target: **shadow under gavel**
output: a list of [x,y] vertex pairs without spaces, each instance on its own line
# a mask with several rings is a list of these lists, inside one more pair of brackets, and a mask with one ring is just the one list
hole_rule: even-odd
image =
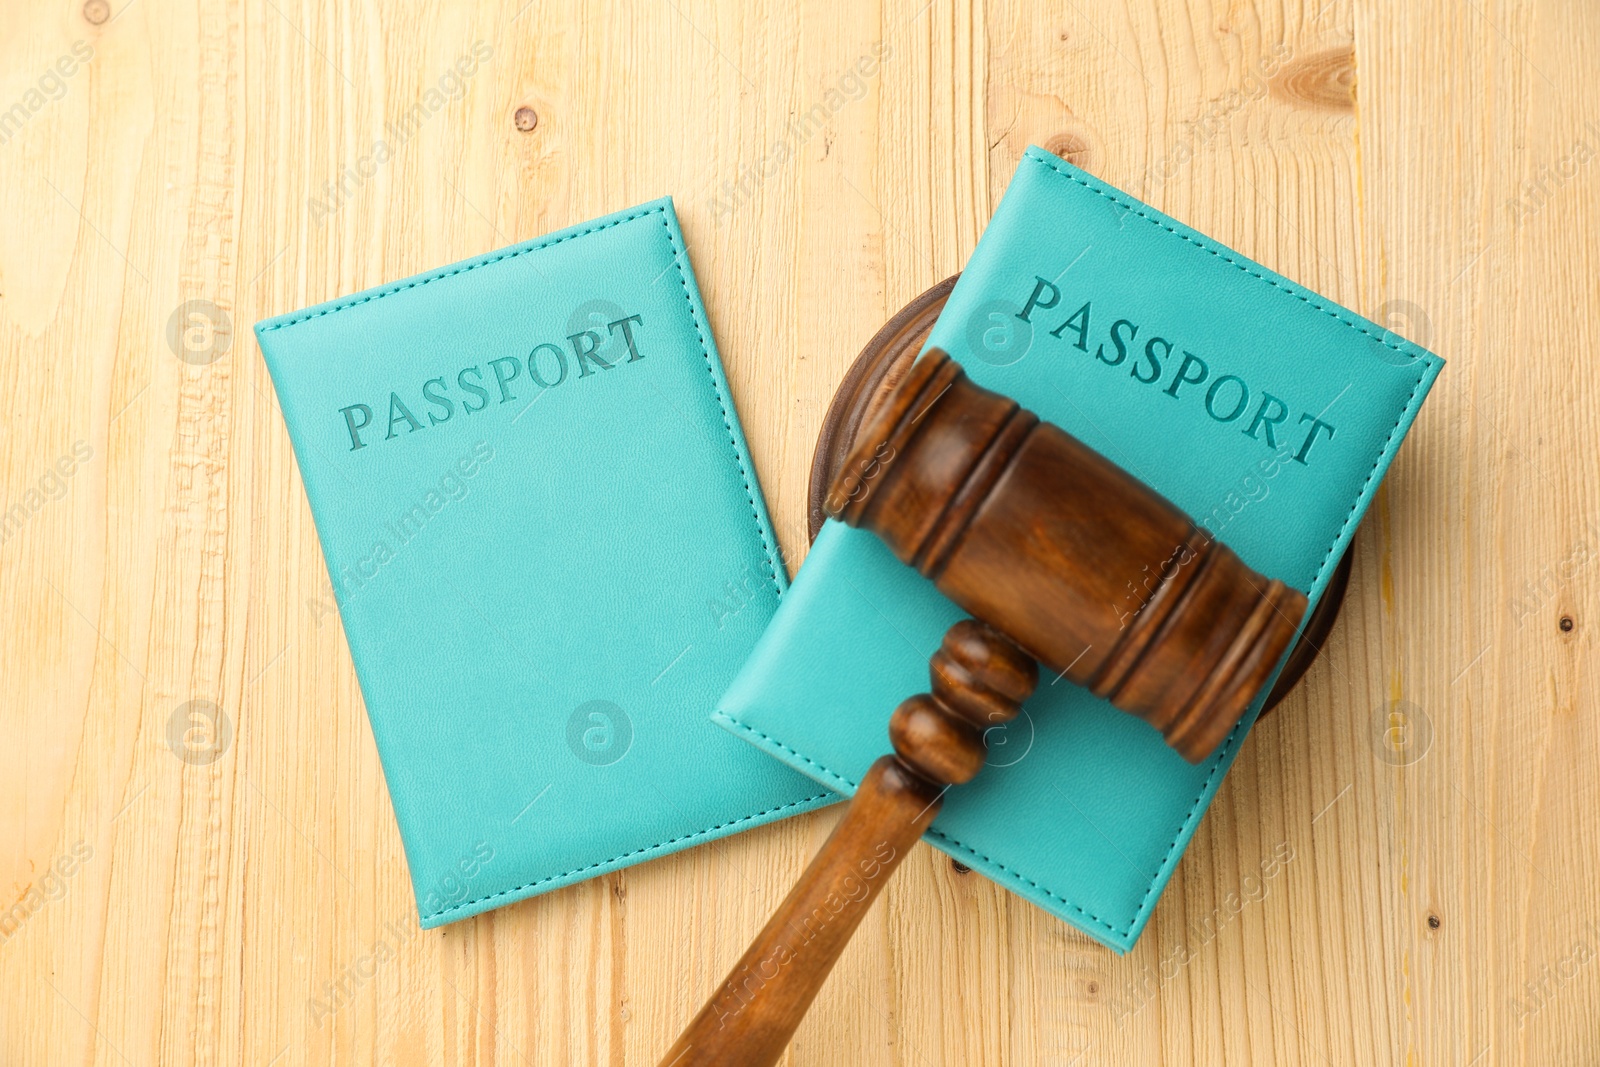
[[975,385],[946,353],[930,349],[871,413],[830,489],[826,509],[834,518],[871,531],[973,618],[952,625],[930,662],[931,691],[908,698],[893,712],[888,733],[894,752],[874,762],[830,837],[739,962],[662,1061],[663,1067],[722,1064],[758,1067],[776,1062],[861,919],[910,848],[934,820],[947,788],[970,781],[985,763],[984,732],[1012,720],[1037,684],[1039,664],[1150,723],[1184,758],[1197,763],[1215,750],[1261,691],[1294,637],[1308,601],[1303,594],[1252,570],[1163,497],[1069,435],[1001,395]]

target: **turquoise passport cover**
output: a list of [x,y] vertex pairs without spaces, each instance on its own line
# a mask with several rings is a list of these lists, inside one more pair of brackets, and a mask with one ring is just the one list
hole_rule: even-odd
[[[1041,150],[1030,148],[933,331],[928,344],[948,350],[979,384],[1012,396],[1168,496],[1259,570],[1319,598],[1441,365],[1437,357],[1230,250]],[[990,766],[971,783],[949,792],[929,842],[1121,952],[1132,946],[1260,707],[1252,710],[1215,755],[1193,767],[1165,746],[1155,729],[1048,675],[1017,721],[989,738]],[[874,758],[889,750],[885,724],[898,701],[927,688],[927,659],[961,612],[869,534],[831,522],[822,530],[768,631],[714,716],[724,727],[837,791],[850,793]]]
[[829,802],[835,796],[714,727],[708,716],[773,614],[786,579],[670,200],[664,199],[464,262],[256,325],[297,457],[401,832],[423,927],[430,927]]

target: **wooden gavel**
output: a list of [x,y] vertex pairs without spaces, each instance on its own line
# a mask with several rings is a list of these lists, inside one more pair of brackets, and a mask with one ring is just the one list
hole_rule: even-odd
[[951,627],[930,662],[931,692],[907,698],[893,713],[888,730],[894,752],[874,762],[830,837],[763,930],[663,1060],[662,1065],[770,1065],[778,1059],[861,919],[909,849],[933,822],[947,788],[973,779],[985,762],[984,732],[1013,720],[1038,681],[1038,663],[1153,725],[1184,758],[1197,763],[1215,749],[1259,695],[1294,636],[1308,602],[1303,594],[1252,570],[1163,497],[1069,435],[999,394],[975,385],[947,354],[930,349],[868,416],[830,490],[825,509],[833,518],[870,530],[972,617]]

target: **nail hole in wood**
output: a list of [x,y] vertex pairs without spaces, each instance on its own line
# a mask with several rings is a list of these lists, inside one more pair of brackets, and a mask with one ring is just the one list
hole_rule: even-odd
[[1575,627],[1575,621],[1571,616],[1563,615],[1559,621],[1559,627],[1562,632],[1571,632]]
[[954,871],[959,875],[964,875],[970,872],[970,868],[956,860],[952,859],[951,864]]
[[539,118],[536,112],[530,107],[524,106],[518,108],[514,115],[514,123],[517,129],[522,132],[530,132],[535,129],[538,124]]

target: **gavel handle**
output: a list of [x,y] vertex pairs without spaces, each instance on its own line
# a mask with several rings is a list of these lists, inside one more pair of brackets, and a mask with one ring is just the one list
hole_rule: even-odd
[[936,817],[948,785],[968,782],[984,764],[984,730],[1010,722],[1037,682],[1037,664],[1000,633],[972,619],[953,625],[929,663],[933,691],[904,701],[891,718],[889,733],[896,753],[879,758],[864,777],[840,822],[767,925],[661,1062],[661,1067],[766,1067],[779,1059],[846,944],[894,870]]
[[848,941],[888,879],[937,814],[943,791],[910,771],[893,755],[885,755],[875,762],[859,786],[844,815],[801,878],[711,998],[661,1061],[662,1067],[709,1067],[713,1065],[766,1066],[777,1062]]

